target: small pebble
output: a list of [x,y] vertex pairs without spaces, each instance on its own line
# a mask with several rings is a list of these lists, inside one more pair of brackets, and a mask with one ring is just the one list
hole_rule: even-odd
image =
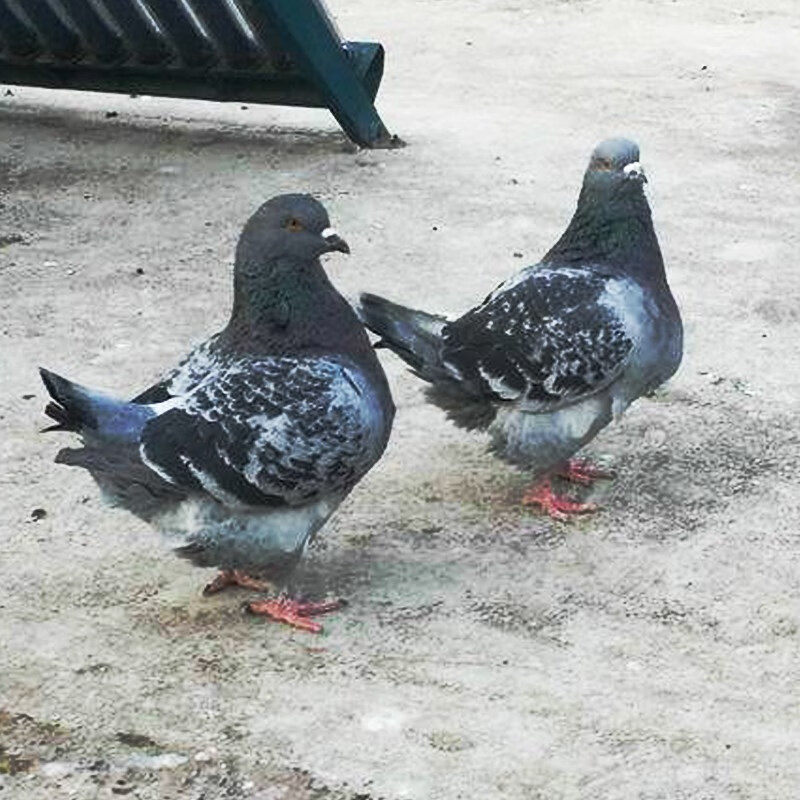
[[204,763],[210,762],[216,760],[218,753],[215,747],[211,747],[206,750],[202,750],[195,754],[194,758],[195,762]]

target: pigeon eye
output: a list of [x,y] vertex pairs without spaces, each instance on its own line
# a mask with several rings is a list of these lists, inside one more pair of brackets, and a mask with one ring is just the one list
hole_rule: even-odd
[[294,218],[290,218],[286,224],[286,228],[291,231],[299,231],[303,229],[302,223],[298,220]]
[[596,169],[603,170],[611,170],[613,166],[611,160],[607,158],[600,158],[596,160]]

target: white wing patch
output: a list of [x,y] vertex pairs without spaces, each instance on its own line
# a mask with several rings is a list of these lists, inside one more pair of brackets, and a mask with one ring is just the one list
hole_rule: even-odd
[[203,470],[197,466],[186,456],[181,456],[181,460],[185,465],[189,471],[198,481],[206,492],[212,497],[224,505],[235,508],[245,508],[246,504],[242,503],[235,495],[230,492],[226,491],[210,473]]
[[537,267],[533,266],[528,266],[516,272],[493,290],[484,302],[489,303],[495,300],[500,296],[511,290],[528,279],[531,273]]
[[155,462],[148,457],[145,448],[144,443],[140,443],[138,448],[140,458],[145,466],[151,470],[168,483],[174,485],[178,485],[178,483],[172,475],[166,470],[161,467]]
[[168,377],[169,382],[168,389],[171,395],[185,395],[219,376],[225,368],[224,362],[217,353],[215,346],[217,337],[215,335],[195,348]]
[[480,375],[489,387],[491,391],[504,400],[513,400],[517,399],[521,396],[522,392],[508,385],[499,377],[494,376],[485,369],[482,365],[478,364],[478,371]]
[[[638,343],[643,335],[645,324],[643,313],[646,299],[643,291],[638,284],[633,281],[624,279],[612,279],[607,282],[605,292],[599,297],[598,302],[611,310],[621,321],[627,335],[633,342]],[[641,313],[636,313],[638,309]]]
[[149,404],[149,408],[158,416],[174,408],[182,407],[185,401],[184,396],[175,396],[167,400],[156,403]]

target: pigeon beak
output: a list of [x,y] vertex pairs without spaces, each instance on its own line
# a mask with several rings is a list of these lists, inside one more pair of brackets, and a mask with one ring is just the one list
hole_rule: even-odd
[[647,178],[640,162],[636,161],[628,164],[622,169],[627,178],[638,181],[642,183],[647,183]]
[[350,250],[349,246],[345,240],[339,236],[337,232],[331,227],[327,227],[321,233],[322,238],[326,241],[326,252],[338,251],[346,254],[350,254]]

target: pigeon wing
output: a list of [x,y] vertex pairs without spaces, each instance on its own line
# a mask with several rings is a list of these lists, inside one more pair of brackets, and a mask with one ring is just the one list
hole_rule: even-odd
[[470,386],[472,391],[497,401],[519,401],[530,411],[549,411],[576,402],[605,388],[621,374],[634,347],[634,335],[611,285],[620,280],[583,267],[552,269],[540,266],[525,271],[499,287],[482,304],[446,327],[444,333],[443,363],[455,378]]
[[130,402],[142,404],[152,404],[164,402],[174,397],[188,393],[206,379],[209,373],[217,367],[217,341],[219,334],[216,334],[192,350],[179,364],[164,375],[154,384],[133,398]]
[[274,506],[303,504],[330,494],[347,493],[380,454],[371,446],[381,422],[378,409],[370,400],[367,384],[357,369],[330,358],[297,358],[286,356],[233,362],[199,384],[178,404],[145,425],[140,450],[146,464],[168,482],[210,495],[225,505]]

